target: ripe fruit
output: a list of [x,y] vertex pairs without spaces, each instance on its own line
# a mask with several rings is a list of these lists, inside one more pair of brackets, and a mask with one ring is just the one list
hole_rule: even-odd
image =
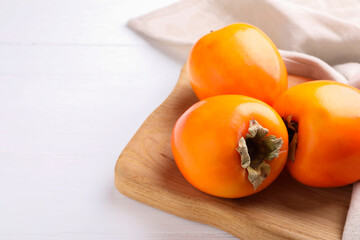
[[221,197],[236,198],[253,194],[262,190],[275,180],[285,165],[287,156],[288,137],[286,127],[280,116],[268,105],[258,100],[249,97],[238,95],[223,95],[205,99],[193,105],[178,120],[173,129],[171,145],[174,158],[179,169],[185,178],[195,187],[209,194]]
[[237,94],[249,96],[263,101],[271,106],[277,97],[287,89],[287,72],[283,61],[276,47],[270,39],[259,29],[253,26],[242,23],[230,25],[220,30],[209,33],[196,42],[192,49],[188,58],[188,70],[191,84],[194,91],[199,99],[203,99],[213,96],[227,94]]
[[360,180],[360,91],[347,85],[331,81],[312,81],[312,82],[300,84],[287,90],[276,102],[274,107],[287,123],[290,132],[289,136],[290,140],[288,168],[291,174],[295,179],[304,184],[317,187],[334,187],[346,185]]

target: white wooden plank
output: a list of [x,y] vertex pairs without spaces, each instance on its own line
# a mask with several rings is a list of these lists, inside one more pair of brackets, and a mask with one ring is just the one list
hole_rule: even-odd
[[129,34],[124,25],[130,17],[134,17],[176,1],[174,0],[158,0],[154,1],[134,0],[54,0],[51,1],[39,0],[29,1],[25,0],[13,0],[9,1],[0,1],[0,43],[9,43],[7,44],[24,43],[36,44],[43,43],[47,44],[62,43],[93,44],[118,44],[138,42],[142,40],[133,38],[133,34]]
[[235,239],[228,234],[214,228],[182,219],[160,211],[127,198],[115,190],[113,171],[118,155],[144,120],[167,96],[176,82],[184,57],[173,58],[170,52],[154,42],[150,44],[125,27],[126,19],[172,2],[163,0],[149,1],[111,1],[79,0],[71,1],[13,0],[15,1],[0,1],[0,190],[0,239],[141,239],[148,240],[171,239]]

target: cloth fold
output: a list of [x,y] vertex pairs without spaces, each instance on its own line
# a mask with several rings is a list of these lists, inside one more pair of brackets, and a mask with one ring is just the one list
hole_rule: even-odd
[[[356,0],[319,0],[315,1],[307,0],[183,0],[174,4],[139,17],[132,19],[128,22],[129,27],[147,36],[168,45],[185,46],[188,51],[195,41],[212,30],[216,30],[230,24],[237,22],[245,22],[257,26],[271,38],[279,49],[289,73],[316,79],[329,79],[348,84],[360,88],[360,14],[360,2]],[[360,240],[360,182],[356,182],[353,187],[352,197],[343,234],[343,240]]]

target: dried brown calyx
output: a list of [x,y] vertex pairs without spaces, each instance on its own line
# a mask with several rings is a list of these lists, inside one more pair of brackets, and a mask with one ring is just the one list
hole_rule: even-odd
[[282,138],[278,138],[273,135],[267,135],[269,130],[263,127],[255,120],[250,120],[249,125],[248,132],[245,137],[241,137],[237,149],[241,157],[241,166],[248,171],[248,179],[252,184],[255,190],[263,182],[270,173],[271,169],[270,165],[265,161],[270,161],[275,158],[279,156],[279,151],[282,146],[283,142]]
[[293,163],[295,160],[295,153],[297,145],[298,139],[298,123],[292,120],[292,115],[285,117],[284,120],[285,123],[288,131],[289,137],[289,143],[290,141],[289,147],[288,160],[291,160]]

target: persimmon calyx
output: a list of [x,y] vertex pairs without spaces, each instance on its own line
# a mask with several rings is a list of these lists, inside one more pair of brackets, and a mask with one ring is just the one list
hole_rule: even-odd
[[278,157],[280,149],[283,144],[282,138],[278,138],[273,135],[268,135],[269,130],[263,127],[255,120],[250,120],[249,125],[248,132],[245,137],[240,138],[238,147],[236,148],[239,153],[241,157],[241,166],[248,171],[248,179],[256,190],[266,178],[270,173],[271,169],[270,165],[266,162]]
[[295,154],[297,146],[298,138],[298,123],[292,120],[292,115],[285,117],[285,123],[288,131],[290,143],[289,145],[289,149],[288,160],[291,160],[293,163],[295,160]]

